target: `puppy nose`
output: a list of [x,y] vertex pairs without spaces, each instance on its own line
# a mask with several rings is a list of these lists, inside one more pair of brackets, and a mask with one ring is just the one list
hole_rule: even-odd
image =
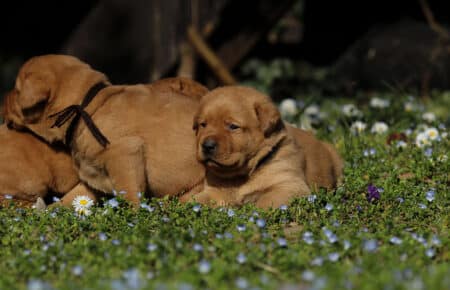
[[217,146],[217,144],[215,140],[210,138],[207,138],[202,144],[202,148],[203,152],[205,155],[209,155],[213,154],[216,150]]

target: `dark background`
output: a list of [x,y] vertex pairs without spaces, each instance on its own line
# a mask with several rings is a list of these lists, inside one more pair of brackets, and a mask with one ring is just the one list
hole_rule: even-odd
[[[166,35],[171,26],[176,28],[175,34],[183,36],[185,25],[179,18],[192,16],[189,6],[190,1],[145,1],[141,0],[121,1],[116,0],[106,1],[3,1],[0,16],[0,33],[1,37],[0,54],[0,71],[4,70],[2,89],[7,89],[11,84],[11,76],[23,61],[33,56],[51,53],[68,53],[73,54],[110,76],[114,83],[133,83],[149,81],[156,78],[172,75],[176,72],[178,57],[161,56],[159,51],[178,50],[172,42],[153,40],[157,37]],[[302,36],[296,40],[271,42],[267,40],[265,32],[237,64],[228,68],[240,80],[239,66],[251,57],[266,60],[282,57],[306,62],[314,67],[333,66],[353,44],[364,38],[367,32],[377,29],[389,30],[389,26],[404,20],[421,23],[428,26],[419,1],[411,0],[383,1],[385,0],[344,1],[304,0],[301,4],[301,13],[298,17]],[[247,24],[257,30],[259,21],[255,7],[269,3],[280,3],[284,1],[203,1],[201,13],[195,20],[201,24],[213,19],[217,28],[207,39],[213,49],[218,49],[243,27]],[[450,1],[427,0],[437,22],[445,26],[450,22]],[[81,29],[89,17],[93,18],[99,31],[90,31],[89,38],[80,40]],[[205,82],[210,75],[207,68],[200,63],[196,71],[195,78]],[[422,35],[416,36],[413,30],[407,37],[409,48],[424,41]],[[156,33],[154,25],[150,31],[144,27],[158,17],[162,18],[163,23]],[[100,17],[92,17],[93,13],[99,13]],[[181,41],[177,35],[175,44]],[[286,14],[290,13],[292,9],[287,9]]]

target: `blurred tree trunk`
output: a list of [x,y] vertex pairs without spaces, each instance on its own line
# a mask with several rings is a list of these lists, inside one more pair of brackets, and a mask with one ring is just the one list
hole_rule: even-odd
[[[223,62],[226,69],[232,70],[289,8],[294,1],[290,0],[269,1],[203,0],[182,1],[176,0],[135,0],[131,1],[117,0],[102,0],[94,8],[69,37],[63,49],[63,53],[74,55],[87,62],[97,69],[107,74],[114,83],[140,83],[155,80],[167,74],[182,59],[190,65],[181,68],[183,74],[195,70],[195,56],[190,52],[183,56],[180,52],[185,49],[187,28],[192,24],[210,42],[218,57]],[[209,38],[205,30],[210,30]]]

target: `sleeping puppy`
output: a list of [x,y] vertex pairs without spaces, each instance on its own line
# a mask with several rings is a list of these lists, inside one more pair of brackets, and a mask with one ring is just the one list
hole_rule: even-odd
[[6,125],[2,124],[0,129],[0,205],[8,205],[12,200],[17,206],[26,207],[30,207],[36,204],[38,198],[44,199],[50,192],[60,197],[65,194],[61,200],[61,205],[70,206],[73,199],[79,195],[86,195],[95,200],[96,196],[80,183],[71,158],[68,153],[51,147],[31,134],[26,132],[18,132],[8,129]]
[[32,58],[22,66],[17,77],[15,87],[16,95],[9,100],[6,119],[14,128],[26,128],[50,143],[62,142],[69,147],[80,179],[94,189],[104,193],[110,193],[114,191],[125,191],[124,198],[131,202],[134,206],[138,207],[140,193],[147,191],[158,197],[169,195],[179,195],[191,191],[198,191],[204,178],[204,168],[195,158],[195,137],[191,128],[192,119],[198,107],[198,100],[208,91],[205,87],[189,79],[175,78],[158,81],[148,85],[111,85],[105,75],[93,69],[87,64],[74,57],[63,55],[46,55]]
[[251,88],[235,86],[229,86],[213,90],[204,96],[194,121],[197,143],[197,158],[206,167],[206,177],[203,191],[198,194],[191,194],[181,197],[182,201],[196,200],[198,202],[221,206],[228,205],[240,205],[251,202],[262,208],[277,207],[288,202],[293,198],[310,194],[310,190],[320,187],[331,188],[335,187],[342,172],[342,161],[332,146],[318,140],[311,134],[283,123],[276,107],[268,97]]

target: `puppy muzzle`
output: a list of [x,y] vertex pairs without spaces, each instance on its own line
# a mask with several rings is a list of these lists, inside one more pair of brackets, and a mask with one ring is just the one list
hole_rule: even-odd
[[205,157],[213,157],[217,151],[218,147],[218,143],[212,138],[207,138],[202,142],[201,146],[202,148],[202,152]]

